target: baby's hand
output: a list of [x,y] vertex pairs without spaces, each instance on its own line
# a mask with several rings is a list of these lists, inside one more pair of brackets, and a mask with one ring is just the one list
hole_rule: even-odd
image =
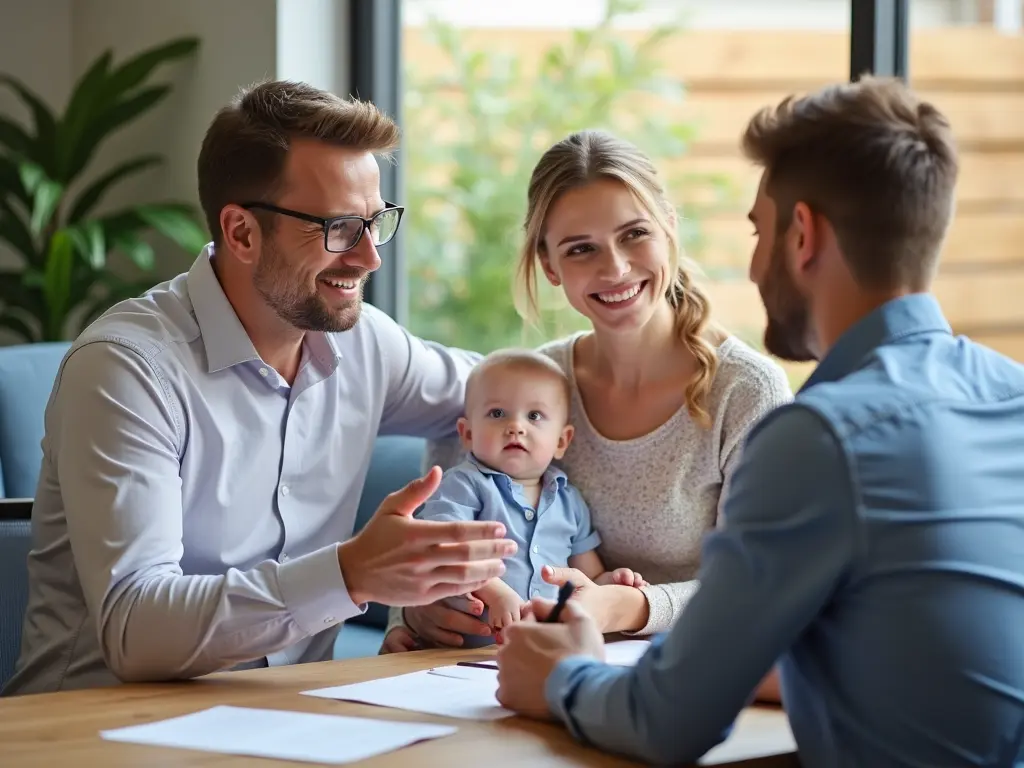
[[596,579],[596,583],[604,585],[612,584],[626,586],[639,587],[649,586],[648,582],[642,578],[641,574],[628,568],[619,568],[612,571],[607,571],[602,574]]
[[492,629],[499,630],[506,628],[521,619],[522,608],[524,604],[520,596],[510,590],[508,594],[503,594],[488,604],[489,623]]

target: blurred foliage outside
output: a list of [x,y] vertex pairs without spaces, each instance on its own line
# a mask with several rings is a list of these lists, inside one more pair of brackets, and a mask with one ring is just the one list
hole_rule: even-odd
[[[587,327],[587,321],[570,309],[561,294],[541,284],[542,326],[527,327],[515,311],[512,284],[521,244],[529,176],[538,158],[551,145],[577,129],[606,129],[636,143],[665,173],[669,167],[665,161],[687,155],[697,126],[668,119],[660,109],[637,109],[638,103],[650,104],[652,97],[676,102],[686,97],[684,85],[664,74],[658,55],[663,45],[678,44],[684,28],[681,22],[651,29],[638,44],[627,42],[614,27],[622,18],[642,10],[642,1],[609,0],[604,18],[594,28],[573,30],[567,42],[549,47],[538,64],[504,52],[464,49],[458,29],[435,20],[425,30],[446,60],[443,77],[420,77],[412,65],[406,72],[404,120],[407,214],[405,245],[408,271],[410,330],[425,338],[482,352],[509,345],[531,345]],[[664,176],[671,198],[679,200],[673,190],[703,188],[703,208],[680,210],[680,240],[689,252],[701,243],[700,213],[729,201],[736,193],[725,176],[680,172]]]

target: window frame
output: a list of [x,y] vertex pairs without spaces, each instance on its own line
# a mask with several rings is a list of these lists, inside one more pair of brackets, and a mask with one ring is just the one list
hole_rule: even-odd
[[[359,98],[371,101],[393,117],[401,126],[402,63],[402,0],[349,0],[349,25],[351,93]],[[855,81],[866,73],[908,79],[909,19],[909,0],[850,0],[851,17],[850,36],[850,80]],[[382,255],[382,265],[367,284],[366,300],[404,324],[408,316],[408,298],[402,233],[401,229]],[[403,169],[401,162],[382,166],[381,186],[384,197],[404,203]]]

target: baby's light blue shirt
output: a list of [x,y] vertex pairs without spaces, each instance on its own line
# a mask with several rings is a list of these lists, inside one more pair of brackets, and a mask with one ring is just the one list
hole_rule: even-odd
[[600,537],[593,527],[589,510],[579,491],[568,482],[566,474],[554,466],[548,467],[542,479],[542,494],[535,510],[524,497],[522,485],[506,474],[488,467],[471,455],[467,460],[447,471],[435,493],[415,515],[420,519],[450,521],[484,520],[501,522],[506,526],[508,539],[514,540],[518,547],[517,553],[505,560],[506,571],[502,579],[526,600],[536,597],[557,598],[557,588],[541,580],[541,568],[545,565],[565,567],[569,557],[593,550],[600,544]]

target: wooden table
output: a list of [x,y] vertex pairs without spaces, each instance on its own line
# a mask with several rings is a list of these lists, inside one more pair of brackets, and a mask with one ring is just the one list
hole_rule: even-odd
[[[276,765],[307,766],[311,764],[264,760],[180,749],[158,748],[100,740],[98,731],[166,719],[221,704],[368,717],[398,721],[438,722],[459,725],[457,734],[379,756],[363,763],[368,768],[393,768],[417,765],[471,768],[476,765],[571,766],[624,766],[636,764],[578,745],[561,726],[514,717],[494,722],[445,719],[420,713],[298,695],[300,691],[390,676],[494,654],[492,648],[475,651],[439,650],[218,674],[183,683],[143,684],[0,699],[0,765],[4,768],[49,768],[62,765],[81,768],[229,766]],[[795,757],[785,756],[732,764],[765,768],[797,765]]]

